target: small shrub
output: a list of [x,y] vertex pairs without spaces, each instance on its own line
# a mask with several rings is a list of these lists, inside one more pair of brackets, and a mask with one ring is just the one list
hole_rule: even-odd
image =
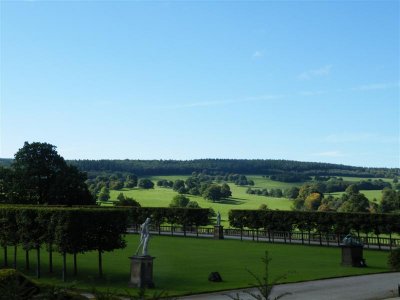
[[400,248],[398,248],[390,252],[388,259],[388,264],[390,268],[394,271],[400,271]]

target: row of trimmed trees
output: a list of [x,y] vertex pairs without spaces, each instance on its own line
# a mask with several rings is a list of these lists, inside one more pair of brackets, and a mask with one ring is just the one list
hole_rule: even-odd
[[98,251],[99,265],[99,274],[101,278],[103,273],[102,264],[102,253],[126,247],[126,243],[124,239],[128,223],[128,211],[124,209],[108,209],[49,207],[27,206],[6,206],[0,206],[0,244],[3,248],[4,258],[4,265],[8,266],[8,258],[7,247],[13,247],[13,266],[17,268],[17,252],[19,245],[25,252],[25,268],[29,270],[30,266],[29,257],[29,251],[36,250],[36,274],[39,279],[41,275],[40,252],[44,245],[48,251],[49,267],[49,272],[53,272],[53,250],[63,255],[63,267],[62,274],[64,281],[66,277],[66,254],[72,254],[74,258],[73,274],[77,274],[77,254],[92,251]]
[[13,267],[17,268],[17,252],[21,247],[25,252],[25,269],[30,270],[30,251],[36,251],[36,274],[39,279],[41,274],[40,251],[45,248],[48,252],[49,272],[53,273],[53,252],[55,251],[61,254],[63,258],[62,278],[66,280],[66,258],[67,254],[73,255],[73,275],[77,275],[77,254],[92,251],[98,251],[98,263],[99,277],[103,276],[102,257],[103,253],[126,247],[124,236],[127,231],[128,225],[137,225],[143,223],[147,217],[152,217],[152,224],[159,228],[164,222],[182,225],[184,229],[188,226],[199,226],[211,224],[210,218],[215,214],[209,209],[161,208],[121,207],[111,208],[75,207],[47,206],[0,205],[0,245],[3,249],[3,266],[9,266],[9,248],[13,247]]
[[359,213],[316,212],[295,211],[260,210],[231,210],[229,214],[229,221],[231,226],[238,228],[245,228],[258,229],[262,228],[269,231],[283,231],[290,232],[294,230],[324,233],[345,234],[352,230],[358,233],[362,232],[367,234],[372,233],[377,235],[386,234],[400,233],[400,219],[398,214],[381,214]]

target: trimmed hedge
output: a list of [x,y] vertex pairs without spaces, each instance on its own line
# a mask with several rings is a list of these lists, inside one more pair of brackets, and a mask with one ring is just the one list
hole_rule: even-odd
[[147,217],[151,217],[152,220],[151,223],[157,226],[161,224],[166,222],[172,224],[177,224],[185,226],[202,226],[210,224],[213,211],[209,209],[199,208],[180,208],[158,207],[132,207],[130,211],[131,224],[134,225],[139,224],[144,222]]
[[231,210],[229,213],[229,221],[231,226],[238,228],[243,228],[245,227],[254,229],[263,228],[267,230],[284,231],[290,231],[297,229],[304,231],[314,231],[330,233],[345,233],[354,230],[358,232],[381,234],[385,234],[400,233],[400,214],[394,214],[353,213],[324,212],[287,211],[269,210]]

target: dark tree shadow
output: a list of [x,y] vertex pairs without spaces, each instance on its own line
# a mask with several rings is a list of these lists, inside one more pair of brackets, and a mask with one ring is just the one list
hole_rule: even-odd
[[225,198],[227,199],[222,199],[218,201],[215,201],[215,203],[223,204],[238,205],[242,204],[244,203],[243,199],[237,198]]

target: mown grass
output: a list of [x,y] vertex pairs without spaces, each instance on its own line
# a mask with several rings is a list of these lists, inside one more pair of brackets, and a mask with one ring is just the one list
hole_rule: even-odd
[[[286,274],[287,278],[280,282],[292,282],[353,275],[384,272],[388,271],[387,264],[388,252],[365,250],[364,255],[368,264],[368,268],[358,268],[344,267],[340,265],[341,253],[340,248],[259,243],[249,241],[200,239],[190,238],[153,236],[148,247],[151,255],[156,257],[154,263],[154,280],[157,290],[167,290],[170,296],[247,287],[251,284],[255,284],[254,280],[246,270],[250,270],[256,274],[262,275],[263,267],[261,260],[267,250],[272,260],[270,266],[270,274],[271,278]],[[132,289],[127,287],[130,276],[130,263],[129,258],[135,250],[138,243],[138,235],[127,235],[127,248],[103,254],[104,279],[97,278],[97,251],[78,255],[78,276],[72,276],[72,256],[68,255],[68,285],[72,284],[78,289],[89,290],[93,287],[102,290],[108,289],[121,293]],[[54,274],[47,273],[48,265],[47,253],[43,250],[41,254],[42,266],[42,277],[40,281],[46,283],[61,284],[61,258],[58,254],[54,254]],[[18,263],[19,269],[28,275],[34,277],[35,259],[35,251],[31,251],[31,271],[25,272],[23,268],[24,264],[24,253],[20,251],[18,257]],[[220,283],[212,283],[207,280],[209,273],[217,270],[224,280]]]
[[[278,198],[246,194],[247,186],[237,186],[233,183],[229,183],[232,193],[232,197],[220,202],[211,202],[206,200],[202,197],[198,196],[187,195],[190,199],[198,202],[201,207],[206,208],[211,207],[216,211],[220,211],[223,225],[228,227],[228,214],[231,209],[258,209],[261,204],[266,204],[270,209],[291,210],[293,201],[286,198]],[[170,203],[172,199],[178,193],[168,188],[162,188],[155,186],[154,189],[145,190],[136,188],[132,189],[113,190],[109,193],[113,202],[121,192],[128,196],[133,198],[139,202],[142,206],[155,207],[167,207]],[[288,183],[271,180],[260,175],[247,175],[248,178],[254,180],[255,184],[252,188],[257,189],[270,188],[279,188],[283,190],[288,189],[294,186],[300,186],[304,183]],[[185,179],[189,176],[181,175],[175,175],[173,176],[153,176],[148,178],[156,182],[161,179],[165,179],[174,181],[178,179]],[[363,191],[360,191],[365,194],[367,198],[372,202],[375,197],[380,203],[381,197],[381,190]],[[355,181],[359,181],[364,178],[344,177],[344,180]],[[333,196],[340,197],[342,193],[332,193]]]
[[[289,210],[291,209],[292,201],[286,198],[280,198],[260,196],[247,194],[246,191],[248,187],[242,186],[237,186],[233,183],[229,183],[232,193],[232,197],[228,199],[225,199],[220,202],[211,202],[200,196],[186,195],[192,200],[196,201],[201,207],[206,208],[210,207],[221,213],[222,225],[227,226],[229,225],[228,218],[228,214],[231,209],[258,209],[261,204],[266,204],[270,209]],[[131,197],[138,201],[142,206],[151,207],[167,207],[170,203],[173,197],[178,194],[178,193],[168,188],[164,188],[155,186],[154,189],[145,190],[136,188],[132,189],[112,190],[110,193],[111,201],[116,200],[118,194],[122,192],[126,196]],[[261,176],[247,176],[255,181],[255,186],[252,188],[265,188],[269,189],[274,188],[280,188],[285,189],[296,185],[274,181],[264,178]],[[183,176],[153,176],[155,177],[148,177],[155,182],[160,179],[175,180],[188,178]]]

